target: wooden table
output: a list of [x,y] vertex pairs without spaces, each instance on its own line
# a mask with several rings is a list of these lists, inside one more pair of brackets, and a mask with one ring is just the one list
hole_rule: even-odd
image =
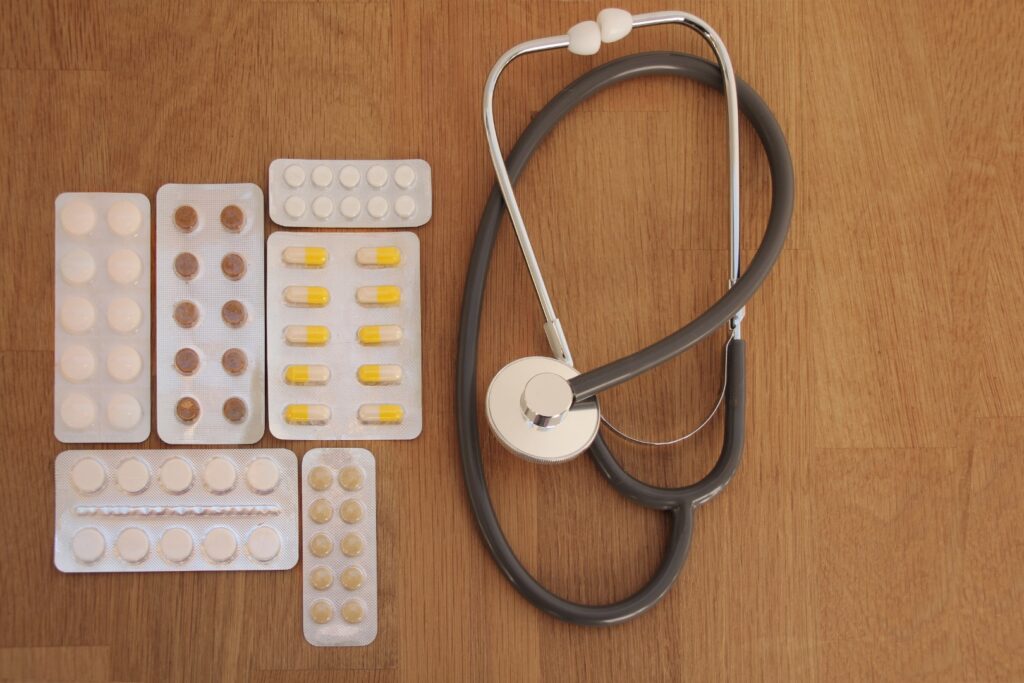
[[[495,57],[520,40],[559,32],[600,10],[601,3],[455,2],[140,2],[8,0],[0,11],[0,213],[3,217],[0,425],[2,439],[0,677],[16,680],[203,680],[292,681],[493,680],[1024,680],[1023,352],[1017,339],[1024,314],[1022,31],[1024,6],[1011,2],[696,1],[684,6],[715,25],[730,48],[737,72],[763,95],[787,132],[797,169],[797,207],[786,253],[748,311],[749,414],[744,464],[726,493],[698,513],[690,561],[669,596],[649,614],[618,628],[590,629],[561,624],[529,606],[496,569],[477,532],[461,479],[452,409],[460,294],[476,222],[493,180],[479,118],[483,80]],[[53,567],[53,457],[66,447],[51,435],[53,199],[64,190],[155,192],[165,182],[255,182],[265,186],[269,161],[284,156],[319,158],[425,157],[434,167],[434,219],[422,229],[425,427],[416,441],[368,443],[379,463],[382,625],[377,641],[363,649],[313,649],[301,637],[300,572],[62,575]],[[521,182],[523,210],[580,367],[593,367],[667,334],[701,311],[723,291],[728,246],[724,107],[719,97],[697,85],[660,78],[619,86],[579,108],[541,150]],[[486,466],[506,533],[528,567],[545,583],[577,601],[614,601],[640,586],[659,561],[668,521],[613,494],[586,457],[556,468],[534,467],[504,452],[485,430]],[[719,339],[604,397],[605,414],[640,433],[665,437],[695,423],[712,400],[719,381]],[[488,289],[479,386],[511,358],[545,352],[540,315],[509,228],[501,236]],[[590,66],[637,49],[706,50],[686,32],[653,28],[592,58],[545,54],[513,67],[499,92],[500,132],[507,145],[551,95]],[[667,486],[695,479],[710,467],[722,436],[719,422],[689,444],[666,451],[615,444],[631,472]],[[749,127],[742,133],[744,256],[756,248],[768,209],[766,164]],[[260,444],[304,452],[323,443],[279,442],[268,435]]]

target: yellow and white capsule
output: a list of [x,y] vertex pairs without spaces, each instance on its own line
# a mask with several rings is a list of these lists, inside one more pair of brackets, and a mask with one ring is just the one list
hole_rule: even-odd
[[359,407],[357,414],[359,421],[365,424],[400,424],[404,417],[404,411],[401,405],[393,404],[365,404]]
[[284,372],[284,379],[287,384],[304,386],[309,385],[322,385],[327,383],[330,378],[330,370],[326,365],[287,365]]
[[285,327],[284,332],[285,341],[290,345],[301,346],[323,346],[327,344],[330,339],[330,331],[326,326],[314,325],[290,325]]
[[357,338],[361,344],[366,345],[393,344],[400,341],[403,335],[402,328],[397,325],[371,325],[359,327],[357,331]]
[[283,291],[283,297],[286,303],[293,306],[314,307],[324,307],[330,302],[330,294],[327,288],[320,286],[287,286]]
[[284,410],[284,418],[287,423],[301,425],[319,425],[326,424],[330,419],[331,415],[331,411],[328,406],[320,404],[288,404]]
[[379,286],[364,286],[357,289],[356,296],[357,302],[362,305],[369,306],[391,306],[398,305],[401,300],[401,291],[400,287],[393,285],[381,285]]
[[402,370],[401,366],[392,364],[367,364],[359,366],[357,370],[357,377],[360,383],[367,385],[397,384],[401,382],[402,376]]
[[288,265],[313,268],[321,268],[326,265],[328,258],[328,252],[326,248],[320,247],[308,247],[292,246],[284,249],[282,253],[282,261]]
[[356,253],[356,261],[358,265],[366,267],[393,267],[399,265],[401,261],[401,252],[398,247],[390,246],[384,247],[366,247],[358,249]]

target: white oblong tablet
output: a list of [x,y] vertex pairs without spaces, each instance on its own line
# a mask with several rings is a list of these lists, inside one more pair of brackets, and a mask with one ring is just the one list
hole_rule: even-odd
[[318,165],[311,171],[311,179],[314,185],[321,188],[329,187],[333,181],[333,172],[327,165]]
[[142,419],[142,406],[136,398],[124,393],[116,393],[111,396],[107,406],[107,421],[114,428],[121,431],[127,431],[138,425]]
[[105,552],[105,540],[102,534],[95,528],[90,527],[77,531],[72,540],[72,551],[76,559],[84,563],[93,563],[101,558]]
[[110,230],[116,234],[125,237],[137,235],[142,222],[142,214],[140,210],[133,202],[126,200],[118,200],[111,205],[107,213],[107,220]]
[[203,475],[204,483],[209,490],[215,493],[224,493],[233,489],[235,485],[237,475],[235,465],[228,459],[221,457],[214,457],[205,466]]
[[373,217],[379,219],[384,217],[388,213],[389,207],[387,200],[382,196],[378,195],[370,198],[367,203],[367,212]]
[[106,471],[103,465],[94,458],[88,457],[78,460],[71,469],[71,481],[75,489],[84,494],[95,493],[102,489],[106,481]]
[[75,344],[66,348],[60,359],[60,370],[63,377],[72,382],[83,382],[93,376],[96,366],[96,359],[92,351],[83,346]]
[[312,203],[312,211],[315,216],[322,219],[325,219],[330,216],[334,209],[334,205],[331,199],[325,196],[317,196]]
[[126,345],[116,345],[109,351],[107,359],[107,369],[110,376],[118,382],[131,382],[139,376],[142,368],[142,359],[138,351]]
[[342,168],[339,173],[339,181],[341,185],[348,189],[353,189],[358,185],[361,179],[361,175],[358,169],[353,166],[349,165]]
[[395,202],[395,212],[401,217],[406,219],[411,217],[415,213],[416,205],[412,197],[404,195],[398,198]]
[[144,490],[148,487],[150,479],[150,473],[149,469],[144,462],[136,458],[128,458],[120,463],[115,474],[115,478],[118,486],[127,493],[132,494],[137,494]]
[[95,424],[97,408],[94,400],[88,396],[78,393],[71,393],[63,401],[60,412],[62,421],[69,429],[81,430]]
[[109,256],[107,263],[108,274],[113,282],[120,284],[132,284],[138,281],[142,272],[142,261],[137,253],[129,249],[118,249]]
[[78,285],[87,283],[92,280],[95,274],[95,261],[90,253],[80,249],[74,249],[65,254],[60,263],[60,269],[63,279],[70,284]]
[[130,527],[121,532],[116,540],[115,547],[119,556],[125,561],[133,564],[141,562],[148,556],[150,548],[149,538],[144,531],[136,527]]
[[172,457],[164,462],[160,468],[158,477],[162,488],[170,493],[177,494],[183,493],[191,487],[194,476],[191,466],[183,459],[179,457]]
[[67,332],[78,334],[83,333],[91,329],[95,322],[95,310],[93,304],[83,297],[74,296],[66,299],[61,309],[60,319],[62,328]]
[[132,299],[125,297],[119,297],[112,300],[107,309],[107,321],[110,328],[115,331],[123,334],[133,332],[140,326],[142,319],[142,311],[140,306]]
[[361,204],[359,199],[353,196],[348,196],[343,199],[340,205],[340,213],[347,218],[352,219],[358,216],[361,211]]
[[278,485],[280,478],[280,472],[278,466],[272,459],[265,457],[261,457],[252,461],[248,466],[246,472],[246,480],[249,486],[254,492],[261,493],[268,493],[273,491]]
[[235,556],[237,549],[237,540],[235,535],[230,529],[223,527],[217,527],[210,530],[203,541],[203,549],[209,559],[214,562],[221,563],[229,561]]
[[96,221],[96,213],[94,208],[86,202],[79,200],[72,200],[62,207],[60,219],[63,229],[71,235],[80,236],[87,234],[94,228]]
[[267,562],[273,559],[279,554],[281,546],[281,537],[277,530],[271,527],[262,525],[254,529],[250,535],[246,545],[247,552],[254,559],[261,562]]
[[414,169],[410,166],[406,164],[402,164],[395,170],[394,177],[396,185],[403,189],[408,189],[415,183],[416,177]]
[[191,557],[194,545],[192,537],[187,530],[179,527],[175,527],[165,531],[159,542],[159,553],[168,561],[174,563],[182,563]]
[[284,204],[284,209],[287,215],[294,219],[297,219],[304,215],[306,210],[306,203],[302,198],[296,195],[294,195],[287,198]]
[[367,181],[372,187],[379,188],[383,187],[388,181],[389,176],[387,171],[382,165],[373,165],[367,170],[366,177]]
[[283,175],[284,180],[287,185],[293,188],[298,188],[305,182],[306,174],[304,169],[300,166],[296,164],[292,164],[285,168]]

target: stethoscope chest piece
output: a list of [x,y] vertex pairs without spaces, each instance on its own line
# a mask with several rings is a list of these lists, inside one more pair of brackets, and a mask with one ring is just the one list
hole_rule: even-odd
[[596,400],[573,405],[573,393],[567,381],[581,373],[566,364],[551,357],[531,356],[511,362],[497,373],[489,386],[486,398],[487,416],[493,432],[506,448],[528,460],[544,463],[557,463],[572,459],[587,449],[595,439],[601,422],[599,409]]

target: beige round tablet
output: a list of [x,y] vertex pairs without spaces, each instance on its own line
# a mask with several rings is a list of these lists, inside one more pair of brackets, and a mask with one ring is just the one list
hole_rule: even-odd
[[223,227],[231,232],[240,232],[243,228],[245,224],[245,214],[243,210],[236,205],[228,205],[220,212],[220,220]]
[[230,397],[224,401],[222,408],[222,413],[224,417],[229,423],[236,424],[240,424],[246,420],[248,413],[248,408],[246,402],[242,399],[238,397]]
[[65,299],[61,311],[60,319],[62,328],[69,333],[78,334],[83,333],[91,329],[95,322],[95,308],[89,300],[78,296],[73,296]]
[[348,189],[355,188],[359,183],[361,179],[361,175],[359,171],[355,166],[347,165],[340,170],[339,175],[339,181],[341,185]]
[[361,213],[361,202],[357,197],[349,196],[343,199],[340,204],[340,211],[343,216],[350,219],[356,218]]
[[130,382],[135,380],[141,372],[143,363],[141,355],[132,347],[125,345],[115,345],[109,352],[107,358],[107,370],[110,377],[119,382]]
[[333,549],[333,544],[329,537],[323,533],[317,533],[309,540],[309,550],[315,557],[322,558],[330,554]]
[[84,494],[91,494],[100,491],[106,483],[106,470],[100,462],[91,457],[86,457],[79,460],[71,467],[71,481],[75,489]]
[[272,459],[265,457],[260,457],[250,462],[246,470],[246,480],[250,489],[258,493],[269,493],[276,489],[280,480],[280,471],[278,466]]
[[233,531],[225,527],[215,527],[209,531],[203,541],[203,549],[209,559],[214,562],[221,563],[227,562],[234,558],[237,551],[237,539]]
[[365,477],[363,469],[356,465],[349,465],[341,469],[339,473],[338,480],[342,488],[349,491],[356,491],[362,488]]
[[95,562],[101,558],[105,552],[106,543],[102,534],[95,528],[89,527],[80,530],[76,532],[72,540],[72,551],[76,559],[84,563],[90,564]]
[[161,485],[164,490],[173,494],[182,494],[191,488],[194,478],[194,472],[189,463],[180,457],[172,457],[162,463],[158,476]]
[[62,354],[60,360],[60,371],[62,376],[70,382],[83,382],[94,376],[96,365],[96,359],[92,351],[83,346],[75,344],[67,347]]
[[322,524],[327,523],[331,518],[333,514],[333,509],[331,504],[328,500],[321,498],[313,502],[309,509],[309,516],[314,522]]
[[63,229],[69,234],[79,236],[87,234],[93,230],[96,222],[96,211],[90,204],[80,200],[72,200],[63,206],[60,217]]
[[341,606],[341,614],[343,619],[347,622],[353,624],[359,623],[365,618],[365,607],[361,600],[348,600]]
[[94,278],[96,268],[95,261],[91,254],[81,249],[73,249],[65,254],[60,260],[60,271],[63,279],[70,284],[79,285],[90,282]]
[[284,205],[284,209],[287,215],[293,219],[297,219],[304,215],[306,210],[306,204],[302,197],[294,195],[287,198]]
[[114,283],[125,285],[134,283],[138,281],[142,272],[142,261],[138,254],[129,249],[119,249],[110,254],[107,261],[107,270],[110,278]]
[[142,223],[142,212],[134,203],[128,200],[117,200],[109,207],[107,213],[107,222],[111,231],[119,236],[128,237],[136,235]]
[[205,486],[211,491],[215,493],[225,493],[233,489],[235,485],[237,474],[235,466],[230,460],[222,457],[214,457],[205,465],[203,477]]
[[261,525],[252,531],[247,542],[246,547],[248,554],[257,561],[262,562],[268,562],[274,559],[279,554],[281,547],[281,537],[277,530],[269,526]]
[[197,227],[199,219],[198,213],[193,207],[186,205],[182,205],[177,208],[173,215],[173,222],[179,229],[187,233],[192,231]]
[[176,403],[175,410],[176,417],[182,422],[186,424],[191,424],[197,421],[201,414],[201,407],[197,400],[191,397],[183,397]]
[[136,527],[130,527],[120,533],[115,543],[115,548],[121,559],[129,563],[136,564],[146,559],[149,554],[150,548],[150,542],[148,537],[144,531]]
[[353,591],[361,587],[365,580],[365,574],[361,568],[354,565],[350,565],[341,572],[339,579],[339,583],[348,590]]
[[187,281],[192,279],[198,274],[200,266],[198,258],[193,254],[189,252],[181,252],[175,258],[173,264],[173,268],[176,274],[182,279]]
[[339,546],[343,554],[349,557],[356,557],[362,554],[365,544],[363,537],[354,531],[345,535],[342,539]]
[[284,180],[289,187],[296,188],[300,187],[305,181],[306,174],[304,169],[300,165],[292,164],[285,168],[283,175]]
[[241,255],[232,252],[225,255],[221,262],[221,269],[226,278],[233,281],[239,281],[245,274],[247,269],[245,259]]
[[143,413],[141,404],[136,398],[128,394],[119,392],[111,395],[107,404],[107,420],[111,427],[120,431],[127,431],[133,429],[141,422]]
[[245,352],[240,349],[232,348],[225,351],[221,359],[223,368],[228,375],[237,376],[243,374],[247,368],[247,358]]
[[223,305],[221,313],[223,321],[229,326],[235,328],[243,326],[247,320],[247,312],[244,304],[236,300],[230,300]]
[[70,393],[65,398],[61,405],[60,415],[63,422],[68,428],[75,430],[83,430],[94,424],[96,419],[97,409],[95,402],[91,397],[80,393]]
[[389,206],[388,202],[383,196],[377,195],[369,199],[367,203],[367,212],[374,218],[380,219],[386,216],[389,210]]
[[307,475],[307,480],[311,488],[317,491],[324,491],[330,487],[333,479],[332,473],[328,467],[320,465],[312,468]]
[[120,463],[116,471],[115,477],[117,485],[125,492],[131,494],[136,494],[141,492],[148,487],[150,480],[150,471],[146,464],[137,458],[128,458]]
[[187,376],[191,376],[198,370],[200,363],[200,359],[198,353],[193,349],[187,347],[178,350],[175,354],[174,359],[174,368],[181,374]]
[[176,304],[173,311],[173,318],[180,327],[188,329],[194,327],[199,320],[200,314],[199,307],[194,303],[190,301],[181,301]]
[[388,172],[382,165],[373,165],[367,170],[366,177],[368,184],[375,188],[382,188],[388,181]]
[[416,177],[414,169],[410,166],[406,164],[402,164],[394,171],[394,178],[396,185],[403,189],[408,189],[415,183]]
[[416,208],[415,201],[409,195],[404,195],[396,199],[394,206],[396,214],[405,219],[410,218],[415,212]]
[[311,182],[318,187],[323,188],[330,186],[333,181],[333,173],[329,167],[325,165],[318,165],[311,172]]
[[353,499],[348,499],[341,504],[339,514],[342,520],[350,524],[355,524],[362,520],[364,515],[364,506],[360,501]]
[[314,216],[321,219],[326,219],[333,213],[334,209],[333,201],[329,197],[323,196],[318,196],[313,201],[311,206]]
[[138,329],[142,321],[142,310],[138,303],[128,297],[119,297],[112,300],[107,309],[107,321],[110,328],[119,333],[125,334],[133,332]]
[[310,607],[310,617],[312,621],[318,624],[324,624],[329,622],[333,617],[334,610],[332,604],[325,600],[316,600]]
[[314,589],[323,591],[329,588],[333,583],[333,574],[329,568],[321,565],[314,568],[310,573],[310,584]]
[[190,558],[193,552],[194,546],[192,537],[187,530],[179,527],[175,527],[165,531],[160,540],[158,545],[158,549],[161,555],[169,562],[177,564],[183,563]]

